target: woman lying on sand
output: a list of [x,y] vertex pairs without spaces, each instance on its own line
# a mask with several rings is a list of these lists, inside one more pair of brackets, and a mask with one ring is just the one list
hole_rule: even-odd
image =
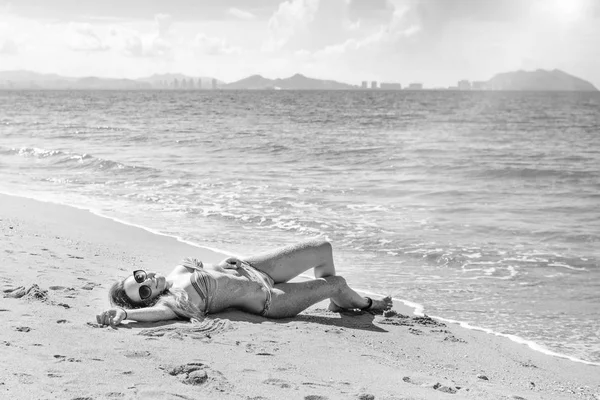
[[[180,318],[198,318],[230,308],[235,308],[270,318],[292,317],[316,303],[330,298],[329,310],[337,312],[346,309],[358,309],[375,312],[381,312],[392,308],[392,302],[390,297],[379,300],[361,296],[348,286],[344,278],[337,276],[333,261],[331,243],[314,239],[246,258],[241,260],[232,256],[215,265],[205,264],[194,259],[186,259],[167,276],[149,271],[137,270],[130,276],[114,284],[109,291],[110,302],[114,307],[97,315],[97,323],[105,325],[117,325],[126,319],[141,321],[158,321]],[[287,282],[312,267],[316,279],[297,283]]]

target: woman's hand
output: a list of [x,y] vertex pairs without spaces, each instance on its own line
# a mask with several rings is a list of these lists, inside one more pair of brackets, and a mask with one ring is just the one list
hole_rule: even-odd
[[107,310],[96,316],[97,323],[101,325],[108,325],[115,326],[120,324],[124,320],[126,316],[126,312],[121,308],[112,308]]
[[236,269],[240,267],[243,262],[243,261],[236,257],[229,257],[217,264],[220,267],[224,269]]

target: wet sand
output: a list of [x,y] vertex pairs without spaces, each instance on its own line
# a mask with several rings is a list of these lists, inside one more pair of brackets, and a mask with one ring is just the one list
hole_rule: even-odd
[[327,302],[319,303],[295,318],[274,321],[234,310],[218,314],[197,325],[188,322],[140,323],[129,321],[115,329],[96,325],[95,314],[108,307],[107,290],[115,278],[127,275],[135,267],[167,272],[187,255],[209,262],[219,262],[225,255],[192,246],[77,209],[0,194],[0,394],[0,398],[15,399],[200,399],[464,399],[600,399],[600,367],[549,356],[507,339],[412,315],[411,310],[398,303],[387,316],[356,312],[339,314],[327,311]]

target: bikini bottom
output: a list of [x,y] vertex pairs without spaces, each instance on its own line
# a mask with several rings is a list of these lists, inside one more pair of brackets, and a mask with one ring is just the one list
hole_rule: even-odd
[[260,313],[261,316],[267,316],[269,310],[271,305],[272,297],[272,291],[274,284],[274,280],[266,273],[254,267],[244,260],[241,265],[241,268],[245,270],[248,274],[249,278],[253,281],[261,285],[264,292],[266,292],[266,298],[265,303],[263,309]]

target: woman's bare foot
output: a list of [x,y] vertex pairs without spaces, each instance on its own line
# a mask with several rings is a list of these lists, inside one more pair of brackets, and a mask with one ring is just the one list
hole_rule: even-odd
[[[372,305],[368,308],[362,308],[363,311],[379,313],[384,311],[389,310],[393,307],[393,303],[390,296],[386,296],[386,297],[380,300],[372,299]],[[331,300],[329,305],[328,310],[334,312],[341,312],[347,309],[339,306]],[[357,308],[361,307],[354,307]]]
[[380,300],[374,299],[372,299],[372,303],[370,307],[366,309],[362,309],[365,311],[372,312],[381,312],[389,310],[393,307],[393,303],[391,297],[387,296]]

